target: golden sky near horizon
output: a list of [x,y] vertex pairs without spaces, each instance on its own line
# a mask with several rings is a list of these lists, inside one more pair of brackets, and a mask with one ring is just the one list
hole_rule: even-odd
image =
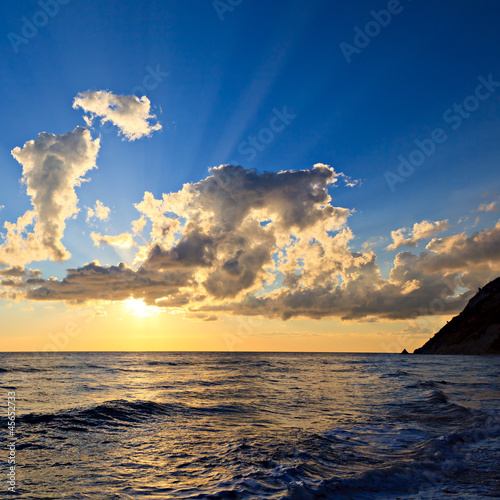
[[420,346],[448,320],[450,316],[435,316],[419,320],[410,324],[406,321],[394,321],[373,323],[325,319],[321,320],[297,319],[288,320],[224,316],[217,321],[199,321],[185,318],[183,313],[159,312],[140,301],[132,299],[117,304],[94,304],[87,307],[66,307],[60,304],[46,305],[22,303],[1,304],[0,308],[2,319],[2,351],[214,351],[301,351],[324,352],[401,352],[405,347],[409,352]]

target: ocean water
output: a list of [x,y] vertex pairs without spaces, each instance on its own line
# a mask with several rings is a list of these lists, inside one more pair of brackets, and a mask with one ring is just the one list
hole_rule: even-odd
[[[500,357],[351,354],[241,353],[5,353],[0,354],[0,378],[6,416],[8,392],[15,392],[16,494],[7,492],[7,449],[3,444],[1,498],[49,499],[310,499],[317,498],[387,499],[498,498],[500,494]],[[4,439],[7,443],[7,419],[3,417]]]

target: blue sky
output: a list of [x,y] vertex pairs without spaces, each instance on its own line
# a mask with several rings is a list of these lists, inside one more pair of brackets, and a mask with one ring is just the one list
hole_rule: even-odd
[[[478,212],[478,206],[498,202],[500,194],[498,163],[500,148],[500,88],[495,88],[454,131],[442,115],[474,93],[482,78],[500,82],[499,34],[500,6],[493,1],[424,3],[409,0],[391,1],[329,2],[325,0],[265,2],[261,1],[221,2],[185,0],[148,2],[75,0],[57,6],[58,11],[27,43],[13,44],[12,34],[22,36],[22,27],[42,10],[37,1],[20,0],[6,3],[0,21],[2,44],[0,94],[2,146],[0,150],[2,177],[0,222],[13,221],[32,207],[25,186],[18,184],[23,171],[11,152],[44,131],[58,135],[85,125],[82,110],[72,108],[73,99],[81,92],[106,90],[114,94],[142,96],[141,85],[163,129],[136,141],[127,141],[109,124],[91,129],[92,137],[101,139],[96,169],[86,174],[92,180],[76,188],[80,212],[76,218],[67,220],[63,242],[72,255],[67,261],[35,263],[45,276],[64,277],[66,268],[78,267],[97,258],[104,265],[133,262],[135,251],[108,246],[95,247],[89,235],[93,230],[112,235],[130,231],[130,223],[140,215],[132,204],[141,202],[146,190],[156,196],[181,190],[184,184],[207,178],[210,168],[228,163],[270,172],[307,169],[320,162],[360,182],[349,188],[342,179],[329,189],[333,205],[354,210],[349,219],[352,250],[361,251],[363,243],[372,242],[382,273],[386,278],[400,249],[390,250],[391,232],[424,221],[449,221],[450,226],[436,236],[441,237],[493,228],[499,218],[495,209]],[[442,128],[447,137],[412,175],[390,188],[384,173],[397,171],[400,154],[406,159],[416,147],[414,141],[428,139],[436,128]],[[356,26],[363,31],[375,12],[390,8],[399,11],[348,63],[340,44],[354,44]],[[277,111],[290,117],[265,145],[260,141],[254,155],[248,153],[248,140],[268,127]],[[85,221],[86,207],[93,207],[97,199],[111,209],[111,217],[90,227]],[[431,238],[423,239],[409,251],[422,252]],[[150,76],[153,71],[158,74],[156,83]]]

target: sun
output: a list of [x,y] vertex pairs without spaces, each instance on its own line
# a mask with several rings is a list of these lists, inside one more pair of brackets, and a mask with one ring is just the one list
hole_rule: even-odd
[[150,306],[146,305],[142,299],[129,298],[129,299],[123,301],[123,305],[130,314],[136,317],[150,317],[161,312],[160,308],[154,306]]

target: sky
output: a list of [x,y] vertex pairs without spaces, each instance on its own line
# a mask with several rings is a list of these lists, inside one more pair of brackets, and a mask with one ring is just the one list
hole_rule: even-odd
[[341,2],[326,1],[194,0],[146,1],[19,0],[6,2],[1,18],[0,219],[0,334],[2,351],[174,350],[396,352],[417,348],[463,308],[477,289],[500,275],[500,112],[500,68],[499,39],[500,5],[494,1],[425,3],[408,0]]

